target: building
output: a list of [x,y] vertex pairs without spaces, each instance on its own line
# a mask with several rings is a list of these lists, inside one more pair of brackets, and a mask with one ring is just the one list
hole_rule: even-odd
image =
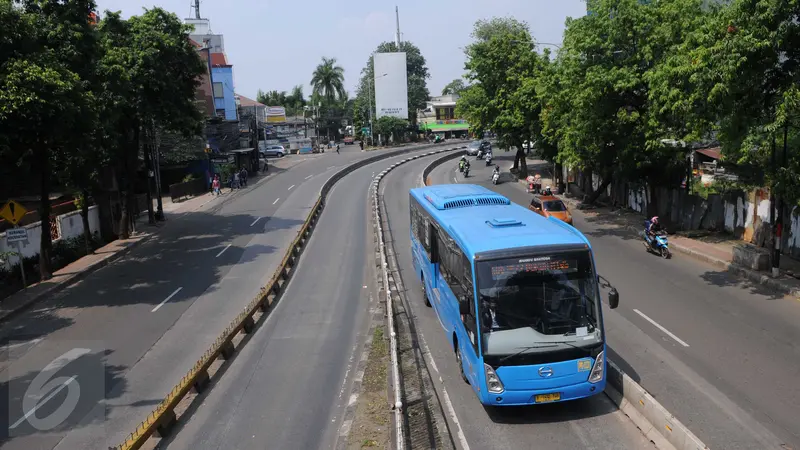
[[238,118],[234,87],[233,65],[228,63],[225,53],[223,35],[212,33],[209,19],[199,18],[188,18],[183,21],[195,29],[189,34],[189,38],[201,45],[210,61],[210,66],[212,82],[212,92],[215,116],[229,120],[237,120]]
[[418,111],[417,115],[419,127],[421,132],[428,133],[444,134],[444,138],[464,137],[469,133],[469,125],[466,120],[456,117],[455,110],[456,104],[459,97],[457,94],[452,94],[433,97],[426,103],[426,108]]
[[205,72],[201,75],[198,86],[195,93],[195,102],[200,110],[203,112],[206,117],[211,117],[215,115],[215,110],[210,71],[209,58],[209,52],[204,45],[190,39],[190,41],[197,50],[206,67]]

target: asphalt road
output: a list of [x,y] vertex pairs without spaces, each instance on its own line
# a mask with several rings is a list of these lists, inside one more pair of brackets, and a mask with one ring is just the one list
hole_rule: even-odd
[[333,447],[354,374],[349,365],[352,357],[359,354],[367,331],[368,311],[377,297],[374,293],[373,242],[368,190],[374,175],[407,156],[400,156],[365,166],[341,180],[330,193],[323,213],[293,276],[279,304],[229,367],[224,375],[202,400],[202,404],[163,447],[173,449],[316,449]]
[[[618,288],[621,298],[620,308],[605,314],[610,357],[643,386],[712,449],[800,449],[800,388],[797,383],[800,369],[800,302],[752,284],[710,265],[676,252],[672,260],[665,260],[646,252],[637,234],[620,228],[608,220],[589,217],[573,210],[575,226],[590,238],[600,273]],[[490,171],[482,164],[473,164],[473,174],[469,181],[487,186],[525,206],[531,201],[522,184],[512,181],[493,186],[489,183]],[[457,176],[454,161],[436,169],[431,177],[434,183],[464,182],[463,177]],[[511,159],[500,163],[503,170],[511,166]]]
[[[483,409],[468,385],[461,380],[453,352],[433,310],[424,305],[411,260],[409,236],[408,190],[416,186],[423,168],[432,160],[428,158],[414,161],[399,167],[388,174],[381,183],[401,273],[417,328],[428,345],[442,383],[448,394],[468,447],[472,449],[557,449],[570,450],[587,448],[606,449],[650,449],[654,447],[625,415],[603,394],[583,400],[541,406],[534,408],[509,408]],[[432,173],[433,182],[454,182],[450,169],[455,161]],[[451,416],[450,427],[456,429]],[[472,169],[479,169],[476,162]]]
[[[54,298],[42,302],[0,327],[0,338],[11,343],[0,363],[2,379],[2,417],[8,431],[0,449],[105,448],[118,443],[163,397],[273,273],[307,215],[325,181],[341,167],[374,154],[360,151],[357,146],[343,146],[340,156],[334,152],[287,157],[288,171],[272,166],[273,175],[235,193],[216,198],[194,212],[168,217],[169,221],[154,238]],[[78,355],[58,370],[58,375],[77,376],[56,381],[57,390],[27,388],[46,365],[70,350]],[[35,419],[50,416],[76,386],[80,388],[79,400],[65,419],[46,424]]]

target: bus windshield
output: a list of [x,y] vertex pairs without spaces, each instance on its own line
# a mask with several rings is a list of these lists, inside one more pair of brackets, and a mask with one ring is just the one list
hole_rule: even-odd
[[[512,354],[527,346],[532,346],[530,352],[536,352],[537,344],[592,344],[602,339],[598,316],[599,304],[597,282],[589,250],[574,251],[478,262],[476,266],[479,301],[479,323],[485,355]],[[543,351],[554,345],[543,345]]]

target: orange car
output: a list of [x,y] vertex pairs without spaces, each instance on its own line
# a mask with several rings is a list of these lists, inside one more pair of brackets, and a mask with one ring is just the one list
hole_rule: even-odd
[[529,209],[545,217],[554,217],[572,225],[572,216],[564,203],[558,198],[554,196],[540,196],[538,195],[533,197],[530,204]]

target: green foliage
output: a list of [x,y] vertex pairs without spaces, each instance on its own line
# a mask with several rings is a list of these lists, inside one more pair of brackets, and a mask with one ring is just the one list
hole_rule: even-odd
[[464,82],[464,80],[459,78],[452,81],[445,86],[442,91],[442,95],[448,95],[455,94],[460,95],[468,86]]
[[386,137],[392,135],[395,142],[408,131],[409,124],[407,120],[389,116],[383,116],[375,121],[374,126],[376,135],[380,134]]
[[312,75],[311,84],[313,88],[313,95],[323,98],[329,104],[333,104],[345,98],[347,94],[344,85],[344,69],[340,66],[336,64],[337,62],[335,58],[331,58],[323,57],[321,62],[316,68]]
[[293,88],[291,94],[284,91],[279,92],[274,90],[266,92],[259,90],[257,94],[257,101],[268,106],[283,106],[286,110],[287,116],[293,116],[302,115],[303,111],[303,107],[308,104],[304,96],[302,85],[298,85]]

